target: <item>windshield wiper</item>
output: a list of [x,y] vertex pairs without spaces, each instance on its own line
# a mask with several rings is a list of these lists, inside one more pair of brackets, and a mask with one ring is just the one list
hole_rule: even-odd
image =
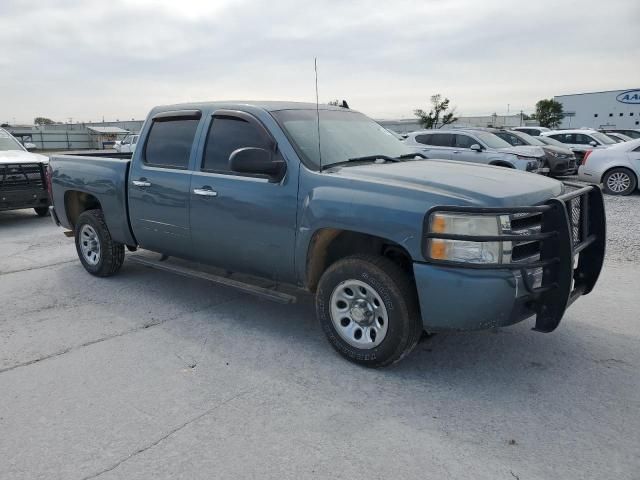
[[396,157],[396,159],[401,160],[412,159],[416,157],[420,157],[424,159],[425,159],[429,158],[424,155],[424,154],[416,152],[417,153],[412,153],[400,155],[401,156]]
[[385,155],[369,155],[366,156],[350,158],[344,161],[334,163],[324,166],[323,164],[323,169],[343,165],[354,162],[361,162],[381,160],[392,162],[398,162],[401,160]]

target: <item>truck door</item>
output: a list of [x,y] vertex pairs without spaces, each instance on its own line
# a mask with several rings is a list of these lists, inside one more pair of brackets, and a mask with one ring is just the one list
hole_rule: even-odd
[[195,154],[194,140],[200,119],[200,111],[182,111],[178,112],[165,112],[153,117],[144,144],[136,151],[129,176],[129,209],[133,232],[141,247],[170,255],[188,257],[191,251],[191,236],[189,226],[189,197],[191,174],[189,167],[191,156]]
[[[199,258],[209,263],[233,271],[253,274],[284,281],[292,281],[294,274],[293,262],[296,226],[297,194],[297,168],[293,169],[290,161],[288,173],[280,183],[270,183],[268,179],[232,172],[229,168],[229,156],[237,149],[247,147],[274,149],[275,141],[259,120],[245,112],[216,111],[206,124],[206,140],[201,147],[191,181],[191,227],[194,251]],[[282,155],[278,149],[276,155]]]

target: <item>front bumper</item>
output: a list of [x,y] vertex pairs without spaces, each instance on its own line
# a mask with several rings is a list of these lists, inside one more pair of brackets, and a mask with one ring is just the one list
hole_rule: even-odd
[[[500,235],[502,241],[524,242],[539,241],[539,256],[533,260],[499,265],[473,264],[434,260],[423,263],[414,263],[413,270],[418,293],[424,329],[428,331],[457,331],[485,329],[509,325],[533,316],[537,317],[534,330],[550,333],[558,326],[566,309],[580,296],[589,293],[596,283],[603,264],[605,248],[605,214],[602,193],[598,187],[565,183],[576,189],[537,206],[511,208],[441,207],[434,210],[517,215],[541,215],[540,231],[523,235]],[[473,237],[462,235],[430,234],[434,237],[481,241],[497,241],[493,236]],[[533,273],[542,269],[541,286],[534,286]]]
[[44,207],[49,206],[49,199],[47,191],[40,188],[25,188],[20,190],[6,191],[0,190],[0,211],[15,210],[20,209]]

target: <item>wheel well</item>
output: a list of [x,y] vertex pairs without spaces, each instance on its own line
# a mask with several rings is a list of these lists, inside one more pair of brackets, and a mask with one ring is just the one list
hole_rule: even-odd
[[331,264],[344,257],[355,254],[369,254],[385,256],[399,265],[404,270],[412,276],[412,259],[406,249],[394,242],[380,237],[353,231],[327,228],[315,233],[311,241],[307,255],[306,286],[311,292],[315,291],[321,276]]
[[501,167],[512,168],[512,169],[515,168],[513,165],[503,161],[494,161],[496,162],[491,162],[490,165]]
[[67,191],[65,194],[65,209],[67,217],[71,227],[74,227],[80,214],[87,210],[94,209],[101,209],[101,205],[97,198],[92,195],[85,192],[75,191]]

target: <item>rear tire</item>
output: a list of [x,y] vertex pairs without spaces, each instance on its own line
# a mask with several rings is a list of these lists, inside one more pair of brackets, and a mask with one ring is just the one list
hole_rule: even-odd
[[603,185],[605,193],[612,195],[619,195],[624,196],[629,195],[634,192],[637,186],[637,179],[635,175],[631,170],[624,168],[615,168],[606,172],[603,178]]
[[49,208],[47,207],[35,207],[34,209],[36,213],[39,217],[44,217],[48,215],[49,213]]
[[399,361],[415,347],[422,333],[422,326],[415,287],[408,274],[388,258],[378,256],[354,255],[338,261],[330,266],[321,277],[316,294],[316,313],[323,330],[333,348],[350,361],[368,367],[383,367]]
[[101,277],[105,277],[113,275],[120,269],[124,261],[124,245],[113,241],[104,220],[103,212],[98,209],[84,211],[79,217],[75,227],[75,242],[78,255],[83,266],[90,274]]

